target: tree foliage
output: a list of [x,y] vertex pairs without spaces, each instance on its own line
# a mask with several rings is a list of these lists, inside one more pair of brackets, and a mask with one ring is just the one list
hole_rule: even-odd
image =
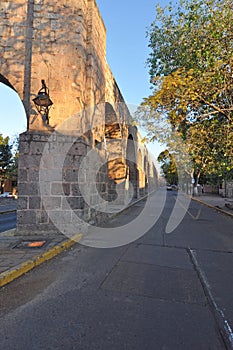
[[198,178],[202,172],[210,173],[228,171],[232,170],[233,118],[233,22],[232,0],[181,0],[179,5],[164,8],[157,6],[156,20],[152,23],[148,33],[151,51],[148,61],[151,80],[153,87],[153,94],[144,100],[139,110],[139,116],[142,120],[142,125],[147,128],[149,137],[158,139],[169,146],[171,132],[176,132],[184,143],[187,150],[193,162],[193,170]]
[[0,171],[6,171],[12,161],[12,146],[9,142],[9,137],[5,137],[5,139],[0,133]]
[[9,172],[12,166],[13,162],[12,158],[13,156],[12,151],[12,147],[14,147],[10,144],[9,137],[3,137],[1,133],[0,136],[0,173],[1,189],[5,179],[9,176]]
[[175,161],[173,157],[169,152],[170,151],[166,150],[162,152],[161,152],[158,158],[158,160],[161,164],[161,168],[164,176],[168,184],[172,184],[177,185],[178,183],[178,175]]
[[12,151],[12,156],[11,161],[7,169],[7,172],[8,176],[14,177],[16,180],[18,176],[18,168],[19,150],[19,140],[18,136],[15,136],[13,140],[11,145]]

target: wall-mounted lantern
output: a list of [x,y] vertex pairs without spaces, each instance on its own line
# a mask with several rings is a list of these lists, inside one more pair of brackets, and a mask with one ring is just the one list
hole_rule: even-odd
[[45,80],[41,80],[42,86],[37,95],[33,100],[34,104],[35,103],[37,110],[40,114],[42,117],[43,122],[44,122],[47,124],[49,124],[49,118],[48,116],[50,107],[54,104],[53,103],[50,98],[49,95],[49,91],[45,83]]

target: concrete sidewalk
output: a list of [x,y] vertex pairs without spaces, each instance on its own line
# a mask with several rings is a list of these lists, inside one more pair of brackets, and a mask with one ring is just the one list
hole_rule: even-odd
[[208,206],[209,207],[222,212],[223,213],[233,217],[233,210],[226,206],[227,205],[233,205],[233,199],[225,198],[222,197],[218,195],[212,194],[203,194],[196,196],[192,197],[192,199],[201,203]]
[[[55,237],[35,237],[17,236],[15,229],[0,233],[0,287],[5,285],[26,273],[34,268],[51,259],[65,250],[69,248],[81,239],[81,235],[78,234],[70,239],[62,235]],[[36,246],[42,244],[42,247]]]

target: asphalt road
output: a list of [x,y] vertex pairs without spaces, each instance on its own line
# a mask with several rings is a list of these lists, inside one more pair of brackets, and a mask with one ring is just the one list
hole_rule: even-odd
[[16,212],[9,212],[11,213],[0,214],[0,232],[3,232],[12,229],[16,227]]
[[[130,244],[116,248],[100,249],[78,245],[0,290],[0,350],[7,350],[68,350],[72,349],[83,350],[185,350],[189,349],[202,350],[215,350],[228,349],[222,334],[222,322],[233,327],[233,244],[232,219],[218,213],[193,201],[181,224],[170,234],[165,233],[165,228],[175,201],[174,193],[169,193],[164,209],[158,221],[145,235]],[[143,201],[113,221],[109,227],[116,227],[137,217],[143,208]],[[215,305],[219,311],[217,319]]]

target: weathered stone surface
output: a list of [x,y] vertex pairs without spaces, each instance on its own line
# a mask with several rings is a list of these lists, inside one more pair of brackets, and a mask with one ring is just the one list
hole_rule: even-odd
[[62,195],[63,195],[67,196],[70,195],[70,184],[68,183],[64,183],[58,182],[60,183],[52,183],[51,186],[51,195],[56,195],[54,196],[59,195],[57,196]]
[[18,172],[18,181],[21,182],[27,182],[28,180],[28,170],[23,168],[20,168]]
[[49,223],[49,219],[47,211],[46,212],[43,208],[43,210],[37,211],[37,216],[36,223],[39,224],[45,224]]
[[27,196],[33,195],[31,196],[39,195],[39,184],[40,183],[36,182],[20,183],[19,181],[18,185],[18,189],[21,196],[22,196],[29,195]]
[[20,210],[29,209],[28,207],[29,197],[26,197],[20,196],[19,200],[18,198],[17,206],[17,210]]
[[38,182],[39,180],[39,173],[37,168],[30,168],[27,170],[28,176],[28,181],[33,182]]
[[62,201],[61,197],[57,196],[44,196],[43,198],[43,202],[46,210],[53,210],[60,209],[61,207],[61,201]]
[[18,224],[22,224],[22,225],[26,223],[28,224],[32,224],[36,223],[36,212],[33,210],[18,210],[17,215]]
[[81,196],[79,197],[75,196],[77,197],[66,197],[62,204],[62,209],[70,209],[75,210],[84,209],[85,205],[85,201],[84,200]]
[[41,207],[41,197],[39,196],[32,196],[30,197],[29,198],[29,209],[40,209]]
[[71,184],[71,195],[74,196],[79,196],[77,197],[81,196],[81,193],[79,184],[75,183]]

